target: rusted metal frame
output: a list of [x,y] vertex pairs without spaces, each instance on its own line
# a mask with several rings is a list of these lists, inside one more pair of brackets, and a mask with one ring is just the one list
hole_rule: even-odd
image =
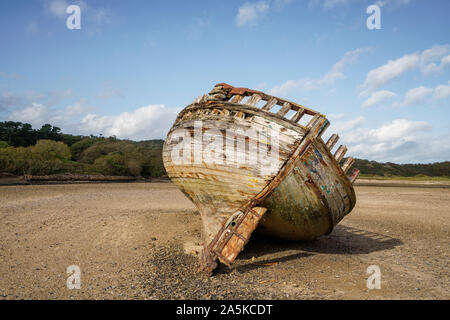
[[230,261],[224,256],[220,253],[216,252],[213,253],[217,255],[217,258],[219,258],[221,262],[228,266],[229,267],[231,266],[232,262]]
[[[221,253],[234,234],[243,241],[245,245],[249,240],[240,234],[236,231],[242,223],[249,213],[250,213],[260,219],[262,216],[258,215],[252,208],[257,204],[253,201],[250,201],[242,215],[239,218],[235,225],[231,229],[227,223],[229,221],[225,221],[225,222],[219,231],[207,247],[204,248],[213,260],[220,258],[221,262],[229,266],[233,263],[230,261]],[[214,246],[219,243],[218,247]]]
[[[228,227],[225,222],[218,234],[220,235],[227,231],[231,232],[227,236],[226,240],[222,241],[223,245],[224,246],[221,246],[219,251],[221,252],[234,233],[235,233],[233,229],[237,230],[237,229],[242,223],[247,216],[250,211],[254,214],[251,206],[253,205],[254,206],[253,202],[251,202],[239,218],[235,225],[231,228]],[[221,237],[219,235],[219,237],[216,241],[216,243],[212,243],[211,248],[211,249],[215,251],[216,250],[214,247],[215,245]],[[240,237],[244,242],[247,241],[238,235],[236,236]]]
[[234,236],[235,235],[239,238],[245,242],[247,241],[247,239],[236,231],[237,230],[231,229],[230,233],[231,232]]

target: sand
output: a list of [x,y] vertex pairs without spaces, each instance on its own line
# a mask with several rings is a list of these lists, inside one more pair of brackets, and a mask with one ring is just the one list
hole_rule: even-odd
[[[201,222],[197,210],[172,183],[108,183],[98,184],[0,186],[0,299],[282,299],[450,299],[449,273],[450,187],[364,185],[356,186],[357,206],[335,229],[331,234],[309,242],[286,242],[254,235],[231,269],[222,265],[211,279],[198,271],[196,252],[200,244]],[[381,271],[381,289],[367,289],[367,268],[371,265],[378,265]],[[67,289],[67,268],[72,265],[80,266],[81,274],[81,289]]]

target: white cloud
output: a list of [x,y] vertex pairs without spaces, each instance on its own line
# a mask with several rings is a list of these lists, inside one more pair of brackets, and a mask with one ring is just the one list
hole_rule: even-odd
[[14,110],[19,108],[23,108],[32,104],[32,103],[41,104],[51,107],[72,96],[72,89],[66,90],[56,90],[43,93],[39,93],[32,91],[27,92],[19,94],[8,92],[6,92],[0,95],[0,109],[10,110]]
[[446,66],[450,64],[450,47],[449,43],[444,45],[435,45],[429,49],[424,50],[421,55],[420,60],[420,66],[421,72],[425,75],[429,75],[442,72]]
[[346,52],[343,57],[336,63],[333,66],[327,74],[322,78],[322,82],[327,83],[332,82],[337,79],[341,79],[344,78],[344,74],[342,72],[346,66],[356,63],[359,58],[359,56],[363,53],[370,51],[370,48],[358,48],[351,51]]
[[359,127],[365,122],[365,119],[362,115],[357,118],[346,121],[338,121],[331,127],[334,128],[330,131],[336,132],[339,134],[347,132]]
[[432,93],[433,89],[424,87],[425,86],[421,86],[416,88],[411,89],[406,92],[404,101],[401,106],[406,106],[414,104],[417,104],[421,102],[425,99],[425,97],[431,93]]
[[364,83],[361,87],[369,91],[376,89],[387,83],[392,80],[400,76],[404,73],[417,67],[419,63],[419,58],[418,54],[408,54],[410,55],[405,55],[398,59],[394,60],[390,60],[385,64],[379,67],[368,72]]
[[52,1],[47,1],[47,6],[46,8],[49,13],[56,17],[60,19],[64,19],[67,17],[66,10],[68,6],[69,5],[67,1],[63,0],[50,0]]
[[327,115],[327,119],[332,121],[335,120],[339,120],[343,118],[345,114],[343,113],[339,113],[335,114],[329,114]]
[[439,85],[435,87],[434,92],[433,98],[436,99],[442,99],[446,98],[450,96],[450,80],[447,85]]
[[164,138],[171,124],[175,120],[176,113],[174,109],[168,109],[163,105],[160,104],[156,105],[150,105],[136,109],[132,112],[124,112],[115,116],[102,116],[95,114],[88,114],[81,120],[80,130],[85,133],[102,134],[105,136],[115,136],[119,138],[138,140],[144,140],[156,138]]
[[236,17],[236,22],[237,26],[241,27],[245,25],[251,24],[255,24],[257,20],[259,20],[263,14],[267,12],[269,8],[268,2],[264,1],[253,3],[246,2],[238,9],[238,13]]
[[370,96],[362,105],[362,107],[367,108],[376,105],[389,98],[395,97],[396,95],[395,93],[387,90],[380,90],[382,91],[373,92]]
[[311,80],[308,80],[303,79],[299,80],[288,80],[284,83],[280,85],[274,86],[269,92],[270,94],[277,95],[282,95],[294,89],[302,88],[305,90],[310,90],[313,88]]
[[57,126],[69,132],[76,133],[76,127],[74,121],[76,118],[89,111],[91,107],[87,105],[85,101],[82,100],[75,103],[64,108],[56,109],[40,103],[33,102],[24,108],[15,111],[10,114],[8,118],[13,121],[18,121],[32,124],[35,127],[39,127],[47,123]]
[[436,73],[442,72],[447,65],[450,65],[450,47],[449,43],[444,45],[435,45],[430,48],[425,50],[421,53],[406,54],[395,60],[390,60],[385,64],[375,69],[369,71],[364,82],[360,87],[362,96],[366,96],[376,89],[401,76],[408,71],[416,69],[419,69],[423,75],[427,76]]
[[114,135],[119,138],[138,140],[144,140],[165,137],[179,110],[166,108],[161,104],[142,107],[130,112],[124,112],[117,115],[111,115],[107,116],[90,113],[93,109],[84,101],[80,101],[64,108],[52,108],[42,104],[33,102],[29,106],[15,111],[10,114],[8,119],[14,121],[19,121],[29,123],[35,127],[39,127],[46,123],[48,123],[61,128],[63,132],[87,135],[93,134],[98,135],[110,136]]
[[449,159],[450,155],[450,142],[448,136],[437,136],[433,134],[431,125],[423,121],[415,121],[404,119],[396,119],[384,124],[377,128],[372,129],[364,127],[365,119],[361,117],[347,121],[343,121],[332,124],[328,132],[336,132],[341,137],[340,142],[348,147],[348,155],[355,157],[386,162],[388,161],[400,163],[419,163],[439,161],[445,161]]
[[370,48],[358,48],[351,51],[346,52],[342,58],[331,67],[331,68],[325,75],[318,79],[311,79],[289,80],[284,83],[280,85],[274,86],[270,91],[271,94],[277,95],[281,95],[286,93],[291,90],[296,89],[301,89],[307,91],[315,89],[322,85],[327,84],[332,84],[337,80],[345,78],[345,76],[343,73],[344,69],[349,65],[356,63],[362,53],[370,51]]

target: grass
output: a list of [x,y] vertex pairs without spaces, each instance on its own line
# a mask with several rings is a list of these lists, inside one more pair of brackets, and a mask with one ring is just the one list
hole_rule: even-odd
[[398,176],[382,176],[366,174],[360,174],[358,178],[360,179],[379,180],[393,180],[414,181],[450,181],[450,177],[448,176],[438,176],[432,177],[423,175],[419,175],[410,177]]

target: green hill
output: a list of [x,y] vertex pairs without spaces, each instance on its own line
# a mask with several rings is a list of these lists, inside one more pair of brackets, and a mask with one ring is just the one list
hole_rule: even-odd
[[[112,176],[160,177],[166,175],[162,159],[162,152],[163,140],[134,141],[117,139],[116,137],[79,136],[62,133],[60,128],[47,124],[43,125],[40,129],[33,129],[30,124],[18,122],[7,121],[0,123],[0,173],[9,173],[19,175],[45,175],[66,173],[77,174],[100,174]],[[427,164],[407,164],[383,163],[360,159],[356,159],[354,166],[360,170],[362,176],[383,177],[439,177],[446,178],[450,177],[450,161]]]

